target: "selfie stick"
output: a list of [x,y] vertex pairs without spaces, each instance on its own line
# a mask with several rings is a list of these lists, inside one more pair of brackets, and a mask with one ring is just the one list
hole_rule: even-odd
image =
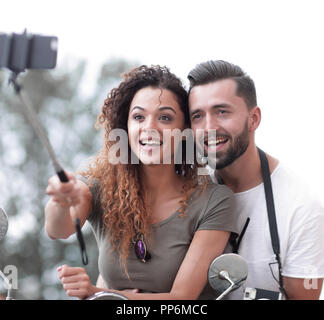
[[[51,159],[56,172],[61,182],[68,182],[69,180],[65,173],[63,169],[56,158],[54,151],[44,130],[37,118],[37,116],[27,95],[22,93],[22,86],[17,83],[18,72],[12,72],[9,80],[9,84],[12,84],[15,90],[15,92],[19,97],[23,105],[25,105],[27,112],[23,111],[37,135],[47,150]],[[81,253],[82,261],[84,265],[88,265],[88,258],[85,245],[84,239],[81,231],[80,220],[79,218],[75,218],[75,223],[77,238],[79,242]]]

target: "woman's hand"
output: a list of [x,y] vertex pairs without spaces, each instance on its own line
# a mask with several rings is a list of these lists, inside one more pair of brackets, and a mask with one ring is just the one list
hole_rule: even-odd
[[66,239],[71,235],[75,233],[75,219],[79,217],[81,227],[83,226],[91,210],[91,202],[92,196],[89,188],[87,184],[76,178],[71,174],[67,174],[69,181],[63,184],[56,175],[49,179],[46,193],[51,196],[45,207],[45,228],[48,235],[51,239]]
[[[80,267],[71,267],[67,265],[64,265],[57,268],[58,274],[59,272],[59,277],[66,292],[68,296],[75,297],[80,299],[84,299],[98,292],[106,291],[109,292],[115,292],[115,290],[110,290],[105,287],[103,288],[99,288],[91,284],[90,279],[84,268]],[[137,293],[140,291],[137,289],[127,289],[120,291],[122,295],[124,292],[133,293]]]
[[68,182],[62,183],[59,179],[57,175],[51,177],[48,181],[48,185],[45,193],[51,196],[52,201],[64,208],[69,208],[70,206],[74,206],[80,203],[81,197],[80,187],[76,179],[72,174],[66,173],[69,180]]
[[90,279],[84,268],[80,267],[71,267],[67,265],[64,265],[57,268],[62,285],[68,296],[75,297],[82,299],[92,295],[97,292],[102,291],[102,289],[98,288],[91,284]]

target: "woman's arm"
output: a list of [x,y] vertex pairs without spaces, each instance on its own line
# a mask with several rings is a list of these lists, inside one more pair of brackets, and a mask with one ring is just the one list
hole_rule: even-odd
[[46,190],[46,193],[51,196],[45,208],[45,228],[47,233],[50,238],[55,239],[61,238],[65,239],[75,233],[75,228],[74,221],[77,216],[80,220],[81,226],[82,227],[91,210],[91,193],[87,185],[83,182],[76,179],[72,174],[67,174],[70,182],[64,183],[60,182],[57,176],[54,176],[49,179],[48,186]]
[[197,299],[201,293],[207,282],[207,275],[209,267],[214,258],[223,253],[225,247],[229,237],[229,232],[214,230],[198,230],[195,234],[188,251],[179,269],[170,292],[164,293],[136,293],[127,291],[122,291],[98,288],[85,281],[80,282],[73,272],[79,268],[67,267],[59,271],[59,276],[68,295],[78,297],[82,299],[99,291],[105,291],[118,293],[123,295],[129,299],[140,300],[173,300]]
[[106,286],[104,281],[100,273],[97,279],[96,286],[96,287],[108,289]]
[[112,290],[110,291],[122,294],[130,299],[143,300],[154,300],[158,299],[177,300],[193,300],[198,298],[207,283],[207,276],[209,267],[212,261],[223,252],[229,237],[229,232],[214,230],[198,230],[195,234],[188,251],[180,267],[170,292],[168,293],[135,293]]

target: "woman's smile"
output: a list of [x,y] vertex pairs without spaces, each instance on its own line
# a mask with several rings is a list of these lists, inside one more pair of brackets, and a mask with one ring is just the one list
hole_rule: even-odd
[[145,164],[162,164],[164,159],[168,159],[174,156],[177,146],[175,146],[173,136],[169,140],[167,132],[177,129],[184,130],[184,115],[174,94],[169,90],[151,87],[147,87],[138,91],[135,95],[131,104],[128,121],[128,130],[130,147],[141,162]]

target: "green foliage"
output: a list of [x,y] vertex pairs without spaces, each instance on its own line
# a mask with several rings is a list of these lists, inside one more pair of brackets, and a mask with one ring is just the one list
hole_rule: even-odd
[[[9,228],[7,236],[0,242],[0,271],[9,264],[18,267],[18,290],[12,291],[15,299],[68,299],[58,278],[56,268],[60,265],[82,266],[80,251],[76,237],[72,236],[66,240],[49,240],[44,229],[44,207],[49,198],[45,194],[48,178],[55,173],[47,153],[22,112],[23,107],[8,84],[9,72],[0,71],[0,126],[1,130],[0,141],[0,206],[7,212],[9,219]],[[59,68],[53,71],[27,71],[18,79],[31,100],[41,122],[45,128],[60,163],[66,171],[75,171],[91,157],[95,155],[101,146],[101,135],[94,127],[95,122],[108,91],[121,80],[121,74],[136,65],[125,60],[113,59],[102,66],[91,93],[86,95],[82,92],[87,83],[86,75],[87,65],[82,60],[72,67]],[[98,275],[97,263],[98,255],[97,245],[90,227],[87,223],[83,228],[89,259],[89,264],[86,268],[94,284]],[[0,292],[6,293],[0,279]]]

